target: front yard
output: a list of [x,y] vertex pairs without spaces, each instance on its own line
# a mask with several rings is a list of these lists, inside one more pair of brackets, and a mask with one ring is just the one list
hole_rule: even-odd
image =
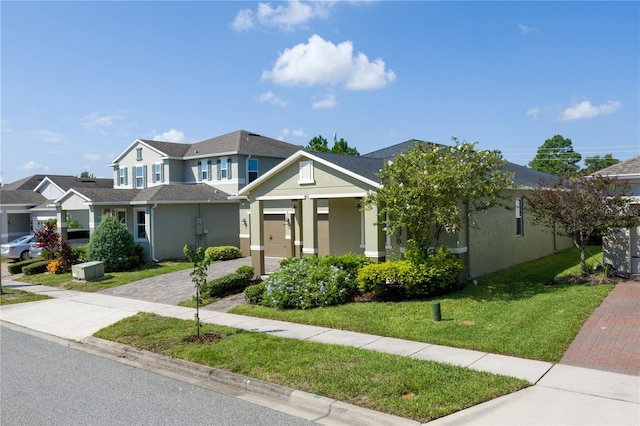
[[[613,288],[612,284],[592,285],[560,284],[546,285],[551,281],[573,274],[579,274],[579,253],[574,247],[549,256],[482,277],[474,284],[470,282],[464,290],[437,299],[441,302],[442,322],[432,321],[432,300],[393,302],[363,302],[306,310],[281,310],[246,304],[232,309],[232,313],[270,318],[424,342],[554,362],[559,360],[587,318]],[[588,247],[592,255],[587,263],[594,265],[601,261],[601,247]]]

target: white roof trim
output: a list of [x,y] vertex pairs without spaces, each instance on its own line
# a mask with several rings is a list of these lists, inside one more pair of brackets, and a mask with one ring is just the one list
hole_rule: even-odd
[[[166,158],[168,158],[167,154],[153,147],[142,140],[138,138],[131,143],[128,147],[109,164],[106,166],[111,167],[116,166],[119,161],[136,145],[140,144],[148,148]],[[161,142],[163,141],[158,141]]]
[[292,164],[302,158],[307,158],[311,160],[316,161],[342,173],[374,187],[375,188],[381,188],[382,185],[369,179],[341,167],[329,161],[320,158],[304,150],[299,150],[277,165],[248,185],[241,189],[238,193],[238,195],[245,195],[250,193],[252,189],[260,185],[271,177]]
[[304,195],[283,195],[281,196],[265,196],[257,197],[258,202],[259,201],[270,201],[289,200],[302,200],[306,198],[306,196]]
[[39,190],[41,186],[42,186],[46,183],[50,183],[51,184],[59,190],[60,192],[64,192],[65,191],[48,177],[46,176],[34,189],[33,191],[36,192],[41,193],[37,190]]
[[59,204],[70,195],[76,195],[80,197],[86,201],[84,202],[91,202],[91,199],[78,191],[72,188],[71,188],[63,194],[57,199],[53,201],[53,204]]
[[360,192],[358,193],[342,193],[320,194],[313,194],[309,195],[309,199],[318,199],[341,198],[364,198],[369,194],[366,192]]

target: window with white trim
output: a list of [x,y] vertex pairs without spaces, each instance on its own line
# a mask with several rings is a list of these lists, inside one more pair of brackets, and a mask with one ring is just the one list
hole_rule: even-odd
[[232,172],[231,174],[232,167],[232,161],[230,157],[225,159],[216,159],[217,173],[217,180],[228,179],[232,179]]
[[146,166],[142,165],[144,166],[136,166],[135,169],[135,188],[145,188],[146,186]]
[[258,160],[256,159],[248,159],[247,166],[247,170],[248,180],[249,184],[258,178]]
[[313,170],[313,161],[300,161],[299,166],[299,184],[305,184],[314,183]]
[[163,163],[156,163],[154,164],[153,165],[153,182],[162,182],[164,181],[163,176]]
[[135,239],[140,240],[146,239],[146,214],[145,210],[135,210]]
[[122,209],[114,209],[114,216],[118,221],[120,223],[124,225],[126,225],[126,210]]
[[127,185],[127,168],[125,167],[118,169],[118,179],[119,185],[123,186]]
[[516,228],[516,236],[523,236],[524,234],[523,208],[522,202],[522,198],[515,198],[515,206]]
[[203,161],[198,161],[198,178],[200,181],[211,180],[211,160],[207,160],[206,163],[201,162]]
[[142,148],[140,147],[138,148],[136,148],[136,157],[137,161],[141,161],[142,159]]

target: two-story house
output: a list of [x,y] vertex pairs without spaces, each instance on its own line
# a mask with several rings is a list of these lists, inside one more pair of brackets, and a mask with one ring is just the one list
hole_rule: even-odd
[[111,188],[72,188],[55,200],[58,216],[66,217],[66,211],[82,209],[87,211],[89,229],[94,230],[105,213],[112,214],[128,227],[135,241],[144,247],[146,260],[182,258],[184,245],[205,247],[219,245],[240,245],[239,199],[231,196],[301,148],[285,142],[242,130],[231,133],[190,144],[137,139],[112,161],[109,167],[113,168],[113,184]]

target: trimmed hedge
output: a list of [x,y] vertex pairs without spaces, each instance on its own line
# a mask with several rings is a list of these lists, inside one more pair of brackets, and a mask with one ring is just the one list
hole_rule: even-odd
[[43,273],[47,272],[47,266],[50,262],[47,260],[40,260],[38,261],[23,267],[22,272],[26,275],[34,275]]
[[22,261],[14,263],[9,264],[8,267],[8,272],[11,274],[15,274],[22,273],[23,271],[23,267],[24,267],[37,262],[40,262],[44,259],[40,258],[35,258],[33,259],[29,259]]
[[256,305],[260,305],[267,286],[266,282],[262,282],[257,284],[251,285],[245,289],[244,294],[245,299],[248,303]]
[[407,260],[391,261],[363,266],[358,275],[358,286],[360,291],[365,292],[373,291],[375,297],[387,298],[391,297],[412,298],[428,297],[455,291],[465,286],[459,280],[460,273],[465,269],[462,262],[454,255],[447,251],[443,246],[426,257],[424,263],[416,264]]
[[244,266],[239,268],[235,272],[218,278],[206,283],[201,290],[202,295],[210,297],[221,297],[244,290],[252,281],[254,274],[254,268],[249,266]]
[[205,251],[205,256],[210,262],[217,261],[229,260],[243,257],[240,249],[236,247],[232,246],[217,246],[215,247],[208,247]]

